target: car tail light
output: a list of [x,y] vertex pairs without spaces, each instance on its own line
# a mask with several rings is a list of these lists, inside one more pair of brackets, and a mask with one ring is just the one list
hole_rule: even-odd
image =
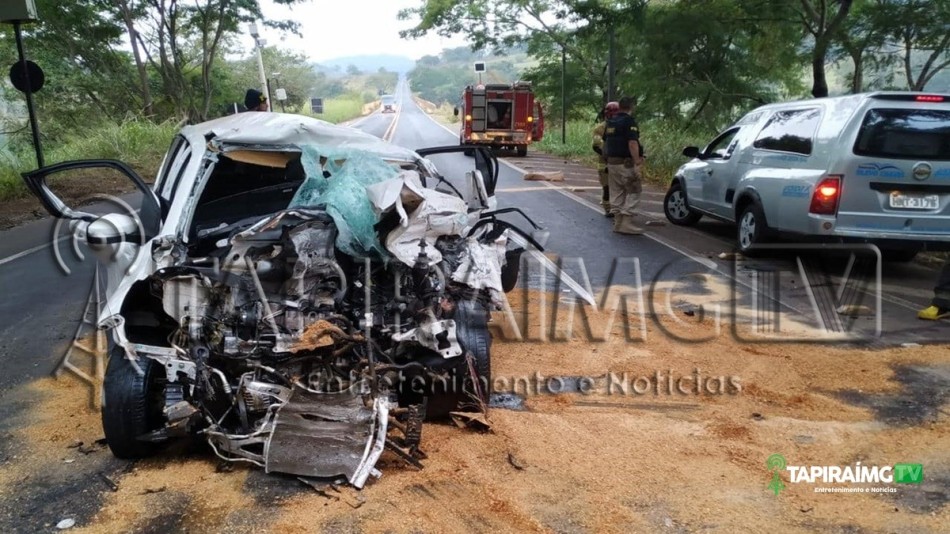
[[938,95],[917,95],[915,99],[918,102],[945,102],[945,97]]
[[840,198],[841,188],[841,175],[831,175],[821,180],[815,188],[811,202],[809,212],[813,214],[828,215],[836,215]]

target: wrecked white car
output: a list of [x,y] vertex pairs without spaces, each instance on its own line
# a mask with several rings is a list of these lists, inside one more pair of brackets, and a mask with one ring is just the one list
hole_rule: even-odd
[[[462,151],[463,146],[409,151],[358,131],[299,116],[249,112],[184,128],[176,137],[151,188],[124,163],[106,160],[65,162],[25,174],[30,189],[54,216],[66,219],[107,267],[106,303],[97,324],[110,332],[110,356],[105,376],[102,421],[108,445],[118,458],[141,458],[175,437],[202,436],[223,460],[251,462],[268,470],[306,477],[341,477],[360,488],[375,471],[375,464],[386,447],[417,466],[423,420],[462,410],[484,410],[491,388],[489,312],[517,280],[520,248],[508,243],[511,235],[540,249],[533,237],[498,217],[518,210],[493,210],[497,162],[488,151],[477,150],[474,169],[452,183],[439,173],[425,155]],[[121,171],[143,195],[140,212],[95,215],[65,206],[49,187],[56,174],[71,169]]]

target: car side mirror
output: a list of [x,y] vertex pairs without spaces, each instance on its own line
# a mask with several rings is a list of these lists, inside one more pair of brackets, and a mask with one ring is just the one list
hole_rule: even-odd
[[85,230],[86,243],[92,248],[121,243],[143,244],[143,230],[141,222],[135,217],[120,213],[109,213],[89,223]]
[[455,107],[453,112],[455,117],[458,117],[460,112],[458,107]]
[[700,158],[701,154],[699,148],[694,146],[689,146],[684,148],[682,152],[683,156],[690,158]]

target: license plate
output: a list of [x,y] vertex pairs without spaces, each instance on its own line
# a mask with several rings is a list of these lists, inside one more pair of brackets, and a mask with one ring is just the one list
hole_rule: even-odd
[[932,210],[939,208],[939,196],[935,194],[929,195],[922,195],[908,194],[896,192],[892,192],[889,198],[889,204],[891,208],[906,209],[913,209]]

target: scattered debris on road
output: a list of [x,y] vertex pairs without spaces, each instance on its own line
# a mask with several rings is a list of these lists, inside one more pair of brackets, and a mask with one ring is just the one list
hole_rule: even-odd
[[96,475],[108,486],[112,492],[117,492],[119,489],[118,484],[114,481],[108,476],[101,472]]
[[525,173],[523,177],[524,181],[537,181],[560,182],[564,182],[564,173],[560,171],[554,171],[550,172],[533,172]]
[[515,469],[519,470],[524,470],[527,466],[526,462],[522,459],[514,454],[513,452],[509,451],[507,456],[509,464],[511,464]]
[[71,528],[75,525],[76,521],[71,518],[66,518],[57,523],[56,528],[60,530],[63,530]]

